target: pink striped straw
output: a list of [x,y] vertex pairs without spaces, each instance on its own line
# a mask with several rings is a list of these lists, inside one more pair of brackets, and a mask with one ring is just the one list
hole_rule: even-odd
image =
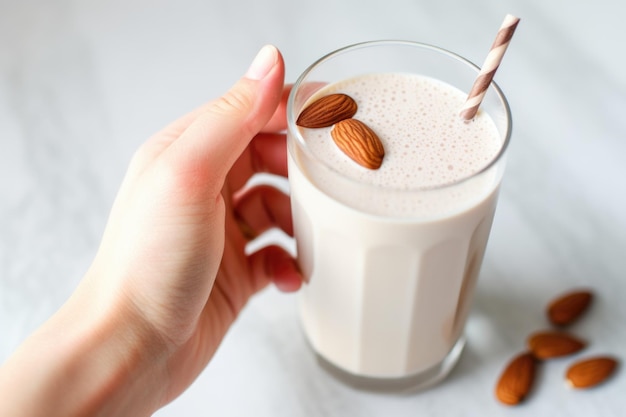
[[511,15],[506,15],[493,44],[474,83],[466,101],[460,112],[460,116],[465,120],[468,121],[474,118],[499,65],[509,44],[520,19]]

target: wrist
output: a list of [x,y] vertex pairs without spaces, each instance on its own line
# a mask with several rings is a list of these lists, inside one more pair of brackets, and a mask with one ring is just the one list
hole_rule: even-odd
[[[116,304],[99,309],[93,298],[76,293],[56,314],[28,339],[0,370],[0,389],[12,400],[0,406],[0,414],[11,411],[5,415],[26,416],[109,416],[120,415],[149,416],[162,404],[167,384],[163,383],[166,373],[166,358],[163,345],[149,328],[128,305]],[[78,293],[85,291],[79,288]]]

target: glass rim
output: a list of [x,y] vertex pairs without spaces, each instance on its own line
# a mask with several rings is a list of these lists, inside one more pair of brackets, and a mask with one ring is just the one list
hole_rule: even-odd
[[289,95],[286,109],[287,115],[287,128],[295,137],[299,147],[306,155],[319,163],[334,174],[351,183],[370,188],[398,192],[432,191],[446,189],[466,182],[478,177],[492,168],[503,158],[510,142],[512,131],[512,116],[509,104],[503,92],[495,81],[491,81],[488,88],[493,88],[504,110],[506,121],[504,139],[498,153],[487,163],[474,173],[451,182],[436,185],[401,188],[397,188],[375,184],[361,182],[340,172],[326,161],[314,153],[307,145],[296,123],[297,116],[294,111],[296,92],[315,68],[341,54],[355,50],[371,47],[390,46],[403,46],[433,51],[451,58],[465,65],[478,74],[480,67],[471,61],[458,54],[443,48],[422,42],[403,40],[376,40],[357,43],[345,46],[330,52],[315,61],[302,72],[293,85]]

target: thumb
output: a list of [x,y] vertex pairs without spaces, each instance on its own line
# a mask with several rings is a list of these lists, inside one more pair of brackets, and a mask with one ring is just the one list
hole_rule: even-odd
[[[236,160],[244,150],[250,141],[269,121],[281,100],[284,78],[284,63],[280,53],[274,46],[268,45],[260,50],[245,75],[227,92],[220,98],[205,105],[178,137],[167,149],[166,156],[174,166],[178,167],[186,173],[193,175],[195,184],[200,184],[215,195],[220,192],[227,174]],[[208,184],[204,181],[198,179],[210,180]]]

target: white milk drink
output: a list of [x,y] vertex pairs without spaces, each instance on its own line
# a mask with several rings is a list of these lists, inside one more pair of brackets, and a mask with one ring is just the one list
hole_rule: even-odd
[[369,170],[358,165],[339,150],[330,136],[331,127],[316,129],[298,128],[312,156],[306,158],[290,138],[289,177],[299,262],[307,281],[300,294],[299,307],[305,333],[315,351],[333,365],[353,375],[380,378],[400,378],[419,374],[440,366],[451,355],[459,356],[463,341],[463,331],[493,218],[502,168],[485,170],[497,157],[503,145],[501,137],[488,113],[480,112],[473,121],[466,123],[457,115],[467,95],[447,84],[431,78],[403,73],[379,73],[359,76],[326,86],[314,94],[308,102],[332,93],[346,93],[358,103],[358,110],[354,117],[365,123],[377,133],[385,148],[385,157],[379,170]]

